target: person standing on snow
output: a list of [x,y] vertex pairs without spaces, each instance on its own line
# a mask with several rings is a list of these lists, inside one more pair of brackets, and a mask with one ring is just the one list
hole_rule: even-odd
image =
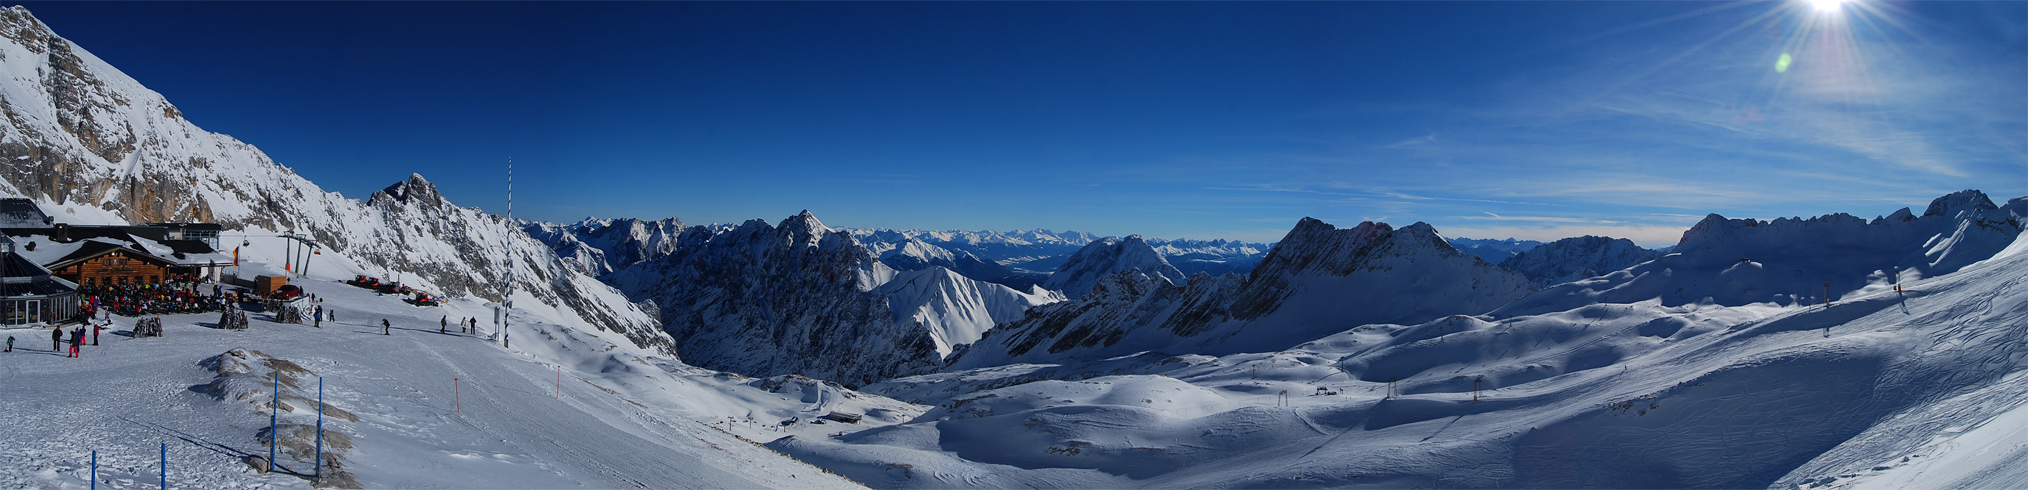
[[383,327],[383,335],[391,335],[391,325],[387,319],[382,319]]
[[13,336],[9,336],[7,340],[7,345],[5,350],[0,352],[7,352],[11,353],[12,349],[15,339]]
[[440,319],[440,334],[444,334],[447,333],[447,324],[448,326],[447,315]]
[[63,334],[63,330],[59,327],[52,330],[52,352],[61,352],[61,345]]
[[98,324],[92,324],[92,346],[99,346],[99,336],[101,332],[103,326]]
[[68,357],[77,358],[81,358],[80,349],[80,345],[83,340],[83,333],[82,326],[71,332],[70,348]]

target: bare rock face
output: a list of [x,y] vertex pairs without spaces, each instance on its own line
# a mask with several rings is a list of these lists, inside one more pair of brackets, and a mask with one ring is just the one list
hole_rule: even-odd
[[684,228],[680,220],[672,217],[654,221],[629,218],[606,219],[590,218],[571,224],[525,221],[520,223],[524,230],[553,249],[571,267],[592,277],[601,277],[639,262],[659,258],[673,251]]
[[881,379],[930,372],[943,364],[931,338],[923,332],[890,328],[893,315],[883,298],[870,292],[894,276],[894,271],[881,264],[848,233],[830,230],[806,211],[774,226],[756,219],[730,229],[692,228],[683,233],[674,252],[659,259],[638,264],[611,277],[621,289],[638,298],[651,298],[658,306],[679,353],[691,365],[755,376],[798,374],[856,386]]
[[972,341],[996,323],[1017,318],[1033,306],[1062,299],[1043,291],[1018,292],[1004,286],[968,278],[937,266],[902,274],[882,263],[848,231],[830,229],[806,211],[774,225],[755,219],[733,227],[693,227],[683,232],[672,253],[639,263],[605,277],[632,297],[656,304],[680,355],[691,365],[761,377],[795,374],[857,386],[885,379],[931,372],[944,366],[945,353]]
[[22,7],[0,10],[0,131],[0,194],[31,198],[49,206],[98,208],[128,222],[211,221],[231,229],[270,233],[292,231],[312,237],[328,251],[349,256],[372,268],[401,273],[411,286],[449,296],[471,295],[497,301],[510,279],[522,291],[597,328],[623,333],[639,347],[667,351],[670,344],[656,317],[589,276],[559,267],[555,254],[505,219],[475,209],[453,206],[418,174],[377,193],[363,202],[325,191],[244,142],[194,126],[160,95],[53,32]]

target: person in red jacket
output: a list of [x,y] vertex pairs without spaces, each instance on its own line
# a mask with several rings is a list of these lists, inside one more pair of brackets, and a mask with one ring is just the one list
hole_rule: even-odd
[[101,332],[103,326],[98,324],[93,324],[92,329],[92,346],[99,346],[99,336]]

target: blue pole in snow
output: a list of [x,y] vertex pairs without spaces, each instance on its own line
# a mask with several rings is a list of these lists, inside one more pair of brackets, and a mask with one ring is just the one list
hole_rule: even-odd
[[316,442],[316,456],[313,462],[314,466],[313,475],[317,479],[321,480],[321,445],[322,425],[324,406],[324,399],[323,378],[319,376],[319,388],[318,411]]
[[160,489],[166,490],[166,443],[161,443],[161,456],[160,477],[161,475]]
[[268,460],[271,471],[277,468],[276,459],[278,436],[278,430],[279,382],[278,371],[273,372],[274,384],[274,399],[271,403],[270,456]]
[[91,454],[91,462],[90,487],[94,490],[96,489],[96,471],[98,458],[97,455],[97,451],[93,450]]

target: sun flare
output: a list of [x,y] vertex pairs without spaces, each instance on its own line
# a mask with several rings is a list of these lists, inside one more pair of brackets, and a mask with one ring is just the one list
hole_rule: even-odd
[[1845,0],[1803,0],[1807,3],[1818,13],[1829,14],[1838,12],[1846,2]]

